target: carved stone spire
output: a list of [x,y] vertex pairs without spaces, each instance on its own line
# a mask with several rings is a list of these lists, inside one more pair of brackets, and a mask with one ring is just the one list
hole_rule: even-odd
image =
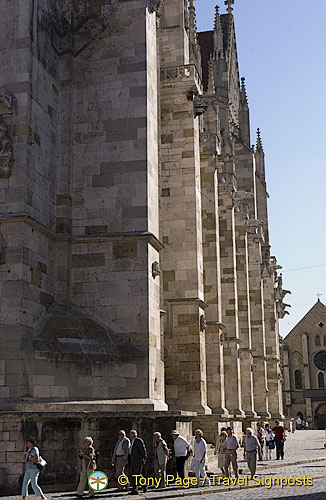
[[257,128],[257,138],[256,147],[256,151],[263,151],[262,138],[261,140],[260,128]]
[[215,92],[215,84],[214,71],[214,67],[212,59],[210,59],[208,63],[208,86],[207,90],[209,94],[214,94]]
[[260,129],[258,127],[257,131],[257,135],[256,150],[255,154],[256,160],[256,170],[262,182],[265,182],[265,155],[264,153],[262,141],[260,133]]
[[225,2],[224,2],[227,7],[227,10],[228,14],[232,14],[233,9],[232,6],[235,2],[235,0],[225,0]]
[[223,34],[220,16],[219,13],[219,6],[216,5],[215,10],[214,33],[214,48],[215,54],[223,49]]
[[215,14],[214,29],[217,30],[218,30],[218,26],[220,25],[219,8],[219,7],[217,4],[215,7]]
[[250,121],[248,101],[247,96],[245,84],[245,78],[241,78],[240,98],[239,115],[239,121],[241,138],[243,143],[248,147],[250,147]]
[[189,14],[189,34],[190,56],[190,63],[195,64],[199,73],[201,74],[201,50],[198,41],[197,36],[196,17],[196,13],[194,5],[194,0],[189,0],[189,10],[188,8]]
[[193,44],[197,43],[196,21],[195,13],[194,0],[190,0],[189,7],[189,26],[190,32],[189,30],[190,43]]
[[241,85],[240,94],[241,104],[243,107],[248,106],[248,102],[246,90],[245,83],[245,79],[243,76],[241,79]]

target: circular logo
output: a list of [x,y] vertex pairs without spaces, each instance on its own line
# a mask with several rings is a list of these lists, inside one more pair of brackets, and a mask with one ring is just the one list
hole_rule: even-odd
[[88,480],[88,484],[91,489],[95,491],[99,491],[103,490],[107,487],[108,483],[108,478],[106,474],[101,471],[94,471],[89,475]]

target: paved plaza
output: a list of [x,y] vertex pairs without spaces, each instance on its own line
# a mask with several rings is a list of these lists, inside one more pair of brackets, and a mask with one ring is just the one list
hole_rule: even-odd
[[[253,481],[247,480],[248,485],[243,487],[235,486],[218,486],[185,488],[172,486],[162,490],[149,489],[147,493],[138,494],[139,499],[157,500],[163,498],[177,498],[189,496],[193,499],[215,500],[218,493],[218,500],[273,498],[282,498],[286,499],[295,498],[302,500],[311,499],[320,500],[325,497],[325,480],[326,476],[325,463],[326,451],[324,447],[325,439],[324,431],[309,430],[311,431],[298,431],[287,437],[284,462],[275,460],[258,462],[257,472],[260,483],[266,483],[267,487],[254,485]],[[312,485],[288,485],[281,487],[276,485],[269,487],[269,483],[275,478],[311,478]],[[131,497],[123,493],[116,493],[113,488],[97,493],[96,497],[100,499],[116,498],[120,500],[126,500]],[[76,497],[74,492],[63,492],[59,493],[46,493],[49,500],[71,500]],[[246,475],[248,471],[242,457],[243,453],[241,449],[239,453],[239,468],[243,470],[242,478]],[[21,496],[11,496],[9,500],[18,500]],[[307,479],[301,482],[308,483]],[[32,494],[29,498],[35,498]],[[86,493],[84,498],[89,497]]]

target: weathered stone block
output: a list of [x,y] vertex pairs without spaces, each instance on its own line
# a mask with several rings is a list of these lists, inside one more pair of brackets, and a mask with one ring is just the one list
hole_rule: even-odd
[[124,240],[122,241],[113,242],[112,247],[113,259],[117,260],[122,259],[133,259],[137,257],[137,241]]
[[87,254],[76,254],[72,255],[72,267],[76,268],[95,267],[101,267],[105,266],[105,254],[101,253],[91,253]]
[[99,226],[86,226],[85,229],[85,234],[91,234],[89,235],[96,234],[104,234],[108,232],[108,226],[106,225],[101,225]]

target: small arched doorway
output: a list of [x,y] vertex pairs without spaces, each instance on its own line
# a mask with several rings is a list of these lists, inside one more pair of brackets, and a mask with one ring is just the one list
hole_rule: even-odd
[[322,430],[324,430],[326,427],[326,403],[323,403],[317,407],[315,411],[315,420],[316,428]]

